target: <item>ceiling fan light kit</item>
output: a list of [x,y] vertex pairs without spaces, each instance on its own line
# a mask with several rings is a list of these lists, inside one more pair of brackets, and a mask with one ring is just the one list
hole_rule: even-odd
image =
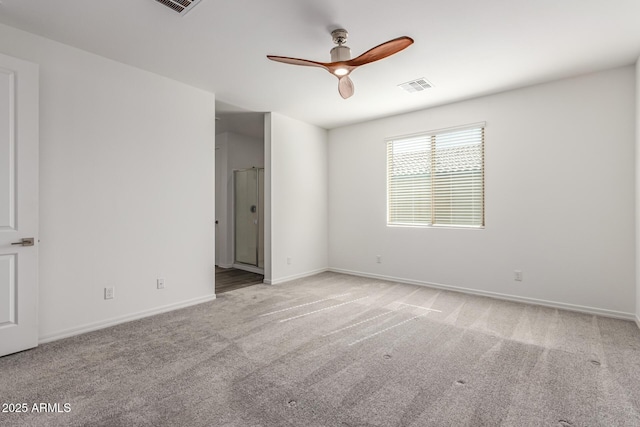
[[295,58],[267,55],[270,60],[295,65],[310,66],[323,68],[328,71],[339,79],[338,90],[341,96],[346,99],[352,96],[354,92],[354,86],[349,74],[358,67],[390,56],[404,49],[414,43],[413,39],[405,36],[397,38],[381,44],[371,49],[354,59],[351,59],[351,51],[349,47],[345,45],[349,33],[344,29],[336,29],[330,33],[334,43],[337,44],[330,52],[332,62],[327,63]]

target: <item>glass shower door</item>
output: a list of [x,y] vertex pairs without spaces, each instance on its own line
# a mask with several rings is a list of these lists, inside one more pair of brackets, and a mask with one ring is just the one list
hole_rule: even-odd
[[264,169],[260,168],[258,171],[258,262],[257,266],[260,268],[264,268],[264,226],[263,228],[264,220]]
[[241,170],[234,171],[234,188],[235,246],[235,261],[239,263],[258,266],[259,250],[260,218],[260,197],[258,173],[258,169]]

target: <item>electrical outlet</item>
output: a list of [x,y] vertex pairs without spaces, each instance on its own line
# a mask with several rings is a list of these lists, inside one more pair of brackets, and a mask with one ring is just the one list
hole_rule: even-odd
[[522,281],[523,279],[523,275],[522,271],[518,270],[515,270],[514,273],[514,280],[517,281]]
[[114,297],[114,287],[105,287],[104,290],[104,299],[106,300],[115,298]]
[[378,264],[382,263],[382,259],[381,255],[377,255],[376,258],[376,263],[380,263]]
[[165,287],[165,282],[164,278],[158,278],[157,281],[157,289],[164,289]]

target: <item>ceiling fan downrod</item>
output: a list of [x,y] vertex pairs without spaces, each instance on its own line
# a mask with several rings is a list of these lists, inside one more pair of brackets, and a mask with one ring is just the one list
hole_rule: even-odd
[[331,61],[334,62],[347,61],[351,59],[351,49],[343,44],[347,42],[348,32],[344,29],[337,29],[330,32],[334,43],[337,44],[330,52],[331,56]]

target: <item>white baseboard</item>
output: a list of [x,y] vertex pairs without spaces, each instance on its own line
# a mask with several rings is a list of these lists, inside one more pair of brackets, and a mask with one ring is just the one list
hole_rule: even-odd
[[637,314],[635,317],[635,322],[638,327],[639,329],[640,327],[640,318]]
[[331,270],[328,268],[322,268],[315,270],[298,274],[275,279],[275,280],[266,280],[262,281],[266,284],[275,285],[280,284],[294,280],[315,275],[321,273],[326,272]]
[[216,295],[214,294],[189,300],[163,306],[127,315],[117,317],[72,328],[39,337],[38,343],[42,344],[73,336],[109,327],[166,312],[195,305],[211,301],[216,299]]
[[508,301],[518,302],[584,313],[627,320],[635,320],[640,328],[640,319],[632,313],[628,313],[617,311],[577,305],[531,298],[480,290],[441,284],[394,277],[348,270],[343,269],[329,268],[328,271],[356,276],[371,278],[402,283],[417,285],[481,296],[485,296]]

